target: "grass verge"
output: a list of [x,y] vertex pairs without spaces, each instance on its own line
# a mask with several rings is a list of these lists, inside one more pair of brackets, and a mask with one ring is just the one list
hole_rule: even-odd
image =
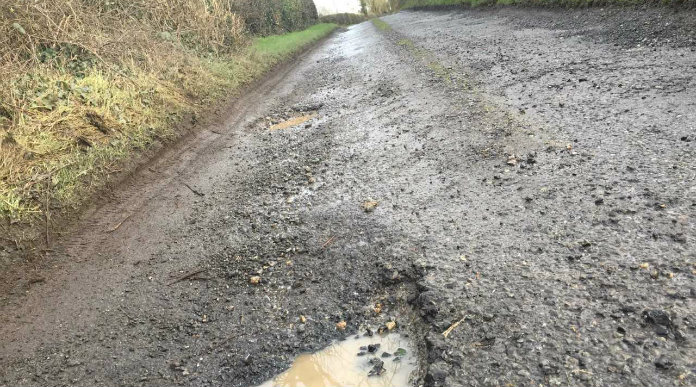
[[115,64],[100,63],[97,57],[89,58],[96,63],[66,61],[63,65],[38,65],[3,79],[4,93],[0,102],[0,242],[11,243],[21,248],[35,246],[47,230],[51,215],[77,210],[131,159],[156,144],[169,142],[179,137],[184,117],[194,117],[205,112],[206,106],[262,75],[277,64],[303,48],[327,35],[337,27],[331,23],[321,23],[301,31],[253,39],[251,43],[231,53],[217,54],[170,48],[167,36],[155,49],[164,51],[147,58],[135,58]]
[[328,15],[320,17],[320,21],[326,23],[334,23],[340,25],[346,26],[363,22],[368,19],[365,15],[361,14],[347,13],[341,13],[339,14]]
[[379,30],[384,31],[390,31],[392,28],[389,24],[382,20],[378,18],[375,18],[371,19],[372,22]]

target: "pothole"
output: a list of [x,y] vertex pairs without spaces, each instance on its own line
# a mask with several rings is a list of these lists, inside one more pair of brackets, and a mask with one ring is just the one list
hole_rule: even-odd
[[322,106],[322,104],[311,104],[309,105],[297,105],[284,110],[276,110],[272,112],[264,118],[257,119],[252,125],[261,129],[278,130],[287,129],[305,124],[306,128],[313,125],[307,122],[318,116],[318,111]]
[[415,376],[418,364],[417,354],[414,346],[405,335],[394,333],[380,335],[375,333],[371,336],[365,335],[355,336],[336,342],[316,353],[300,355],[289,370],[262,384],[257,387],[341,387],[345,386],[358,387],[402,387],[412,385],[411,380]]
[[269,129],[274,130],[286,129],[292,127],[302,124],[314,118],[317,114],[313,112],[313,113],[301,115],[276,123],[271,125]]

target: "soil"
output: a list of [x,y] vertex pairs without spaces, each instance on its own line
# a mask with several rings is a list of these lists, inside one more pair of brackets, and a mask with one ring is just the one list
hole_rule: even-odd
[[[85,216],[77,230],[59,240],[38,270],[2,278],[9,290],[0,300],[0,386],[193,385],[255,386],[287,368],[296,356],[393,319],[420,349],[421,366],[413,385],[437,386],[564,385],[695,385],[696,211],[696,68],[696,12],[659,9],[597,9],[569,11],[506,8],[439,12],[403,12],[383,18],[392,28],[382,32],[367,21],[337,34],[295,63],[279,71],[233,105],[226,120],[203,130],[165,153],[112,193],[114,197]],[[273,130],[269,127],[299,117],[299,125]]]

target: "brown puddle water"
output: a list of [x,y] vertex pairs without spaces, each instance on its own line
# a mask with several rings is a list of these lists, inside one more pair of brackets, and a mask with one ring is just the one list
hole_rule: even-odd
[[[404,387],[412,385],[409,380],[412,373],[416,370],[417,360],[414,348],[406,338],[395,333],[382,336],[377,334],[371,337],[361,336],[359,338],[351,337],[343,341],[336,342],[316,353],[300,355],[289,370],[262,384],[259,387]],[[377,359],[384,362],[383,366],[384,370],[381,375],[368,376],[369,372],[373,369],[375,360],[370,365],[370,359]],[[380,343],[379,347],[373,354],[361,348]],[[390,353],[390,357],[381,357],[384,352]],[[358,352],[365,352],[363,356],[358,356]]]

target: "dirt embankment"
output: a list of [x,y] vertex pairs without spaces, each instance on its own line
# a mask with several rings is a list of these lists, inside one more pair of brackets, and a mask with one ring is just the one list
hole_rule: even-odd
[[0,2],[0,71],[3,75],[0,81],[0,266],[7,265],[5,254],[38,255],[63,227],[66,217],[83,209],[95,193],[133,164],[133,160],[178,138],[197,121],[211,104],[228,96],[304,46],[326,35],[332,28],[314,26],[302,34],[285,35],[285,39],[256,39],[261,36],[307,29],[318,21],[312,0],[290,0],[274,1],[189,0],[96,2],[88,0],[62,2],[46,1],[11,1]]

